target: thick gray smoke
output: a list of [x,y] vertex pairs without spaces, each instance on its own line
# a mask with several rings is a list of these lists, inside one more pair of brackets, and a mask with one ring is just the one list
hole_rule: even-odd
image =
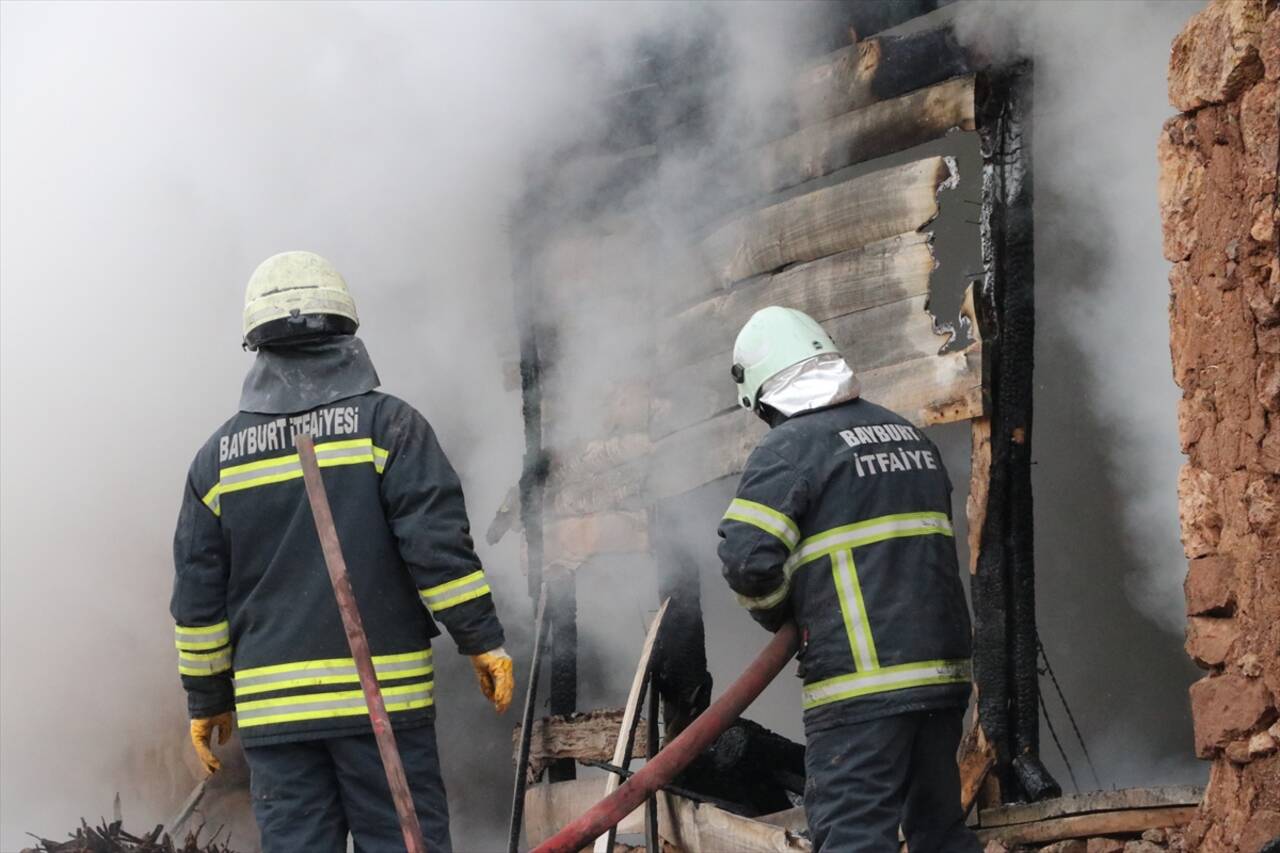
[[[184,706],[169,639],[170,538],[185,469],[197,446],[233,411],[249,356],[237,352],[242,285],[258,261],[280,250],[305,248],[330,256],[351,283],[384,388],[411,401],[433,422],[464,481],[474,526],[482,530],[519,473],[522,442],[518,394],[502,389],[503,365],[515,357],[508,216],[525,189],[528,166],[550,150],[602,132],[598,97],[629,75],[638,44],[721,31],[730,74],[719,79],[710,150],[665,158],[639,198],[617,199],[612,212],[643,213],[663,242],[682,244],[686,176],[720,151],[767,134],[771,106],[821,8],[786,4],[62,4],[0,4],[0,783],[0,851],[21,847],[27,829],[55,835],[84,815],[108,813],[117,790],[130,827],[162,821],[191,785]],[[1163,734],[1109,746],[1132,760],[1104,768],[1105,781],[1174,781],[1155,762],[1189,750],[1178,642],[1132,618],[1125,590],[1159,623],[1173,627],[1181,567],[1173,492],[1177,458],[1155,191],[1154,138],[1166,108],[1162,80],[1169,41],[1195,3],[998,3],[974,8],[971,33],[1019,44],[1036,56],[1041,376],[1037,427],[1042,628],[1086,726],[1105,741],[1155,707]],[[446,637],[440,641],[439,719],[458,849],[493,849],[501,843],[510,781],[509,725],[488,712]],[[620,704],[655,592],[623,562],[582,575],[583,706]],[[723,686],[764,638],[720,585],[711,528],[690,547],[706,549],[704,588],[710,667]],[[515,536],[482,549],[521,669],[530,614]],[[618,340],[618,308],[563,319],[582,386],[611,381],[600,348]],[[780,678],[751,715],[795,737],[801,731],[795,682]],[[616,286],[643,286],[667,260],[629,257],[617,265]],[[966,479],[963,428],[944,445],[955,481]],[[589,395],[572,407],[584,422],[599,414]],[[1118,647],[1136,650],[1099,678]],[[719,515],[727,496],[710,496],[708,517]]]
[[[598,98],[620,74],[637,40],[680,32],[716,13],[753,75],[770,73],[751,50],[778,42],[793,14],[776,5],[733,16],[675,4],[106,4],[5,3],[0,9],[0,150],[2,461],[0,668],[0,850],[17,849],[28,829],[55,836],[84,816],[108,815],[117,790],[130,827],[163,821],[193,782],[167,611],[172,527],[187,463],[213,428],[233,412],[250,356],[238,351],[241,289],[255,263],[280,250],[304,248],[326,255],[344,272],[361,309],[364,336],[388,390],[418,406],[435,425],[466,486],[474,526],[482,529],[519,473],[522,444],[518,395],[502,389],[503,363],[515,357],[507,218],[523,189],[524,168],[538,153],[592,131]],[[497,847],[510,784],[509,718],[498,721],[482,704],[465,660],[439,655],[439,722],[460,850]],[[514,536],[483,549],[516,653],[531,619]],[[755,91],[745,76],[734,89]]]

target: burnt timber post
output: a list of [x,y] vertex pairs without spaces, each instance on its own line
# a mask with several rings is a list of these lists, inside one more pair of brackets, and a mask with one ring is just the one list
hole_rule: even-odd
[[982,291],[986,324],[983,338],[994,342],[987,353],[990,375],[991,464],[988,500],[973,586],[975,679],[978,690],[978,717],[997,754],[997,775],[1004,801],[1053,797],[1061,791],[1039,760],[1038,642],[1035,619],[1034,549],[1031,468],[1035,307],[1033,194],[1031,150],[1031,64],[1024,62],[987,71],[979,76],[977,123],[983,161],[983,199],[981,230],[985,278]]
[[[520,345],[520,375],[525,446],[519,489],[521,523],[525,534],[529,595],[537,602],[544,582],[547,588],[546,606],[550,627],[550,713],[567,714],[576,710],[577,688],[577,640],[575,579],[572,572],[544,576],[543,496],[550,459],[543,445],[542,413],[543,405],[542,381],[543,369],[540,345],[537,290],[542,283],[524,267],[513,270],[515,315]],[[577,765],[571,760],[559,760],[550,765],[549,774],[552,781],[563,781],[575,778]],[[531,194],[521,206],[517,219],[528,224],[540,221],[529,209]],[[537,235],[525,233],[525,243],[536,243]],[[516,258],[532,257],[530,251],[516,251]]]

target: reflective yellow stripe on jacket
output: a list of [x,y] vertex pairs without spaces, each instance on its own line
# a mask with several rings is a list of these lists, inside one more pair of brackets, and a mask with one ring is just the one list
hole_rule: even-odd
[[218,675],[231,669],[232,662],[229,623],[225,621],[206,626],[175,625],[175,643],[179,657],[179,672],[183,675],[201,677]]
[[803,692],[803,707],[806,711],[829,703],[871,694],[915,687],[969,682],[971,678],[971,661],[965,660],[940,660],[903,664],[840,676],[805,685]]
[[[221,495],[233,492],[301,478],[302,469],[298,453],[293,453],[220,469],[219,479],[201,499],[216,516],[221,514]],[[357,464],[372,464],[379,475],[383,473],[388,457],[388,451],[373,444],[369,437],[320,443],[315,445],[317,461],[320,468]]]
[[419,590],[419,594],[424,603],[433,614],[444,610],[491,593],[491,589],[482,569],[459,578],[436,586]]
[[[238,725],[244,728],[274,724],[362,715],[368,713],[362,690],[358,688],[323,692],[293,692],[289,695],[266,698],[246,698],[261,694],[337,685],[359,685],[359,679],[353,658],[336,658],[293,662],[236,671],[234,682]],[[433,704],[433,673],[432,650],[425,650],[372,657],[374,666],[388,712],[394,712],[427,707]]]

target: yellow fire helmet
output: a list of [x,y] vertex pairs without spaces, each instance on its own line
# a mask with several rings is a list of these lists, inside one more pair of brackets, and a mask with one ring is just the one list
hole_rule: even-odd
[[342,277],[333,265],[323,257],[307,251],[289,251],[272,256],[260,264],[253,273],[246,288],[243,323],[244,343],[249,350],[274,342],[333,334],[351,334],[358,328],[359,322],[355,304]]

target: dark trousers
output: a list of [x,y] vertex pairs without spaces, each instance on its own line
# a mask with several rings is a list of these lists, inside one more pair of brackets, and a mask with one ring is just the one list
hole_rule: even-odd
[[[255,817],[260,829],[263,853],[345,853],[349,833],[358,853],[403,853],[405,844],[373,734],[245,748],[251,775],[251,797]],[[394,732],[427,848],[433,853],[447,853],[451,850],[446,795],[441,775],[434,726],[427,725]]]
[[814,733],[807,738],[805,807],[814,853],[898,853],[900,825],[911,853],[980,853],[982,848],[975,835],[964,825],[956,754],[961,736],[963,709],[944,709],[891,716]]

